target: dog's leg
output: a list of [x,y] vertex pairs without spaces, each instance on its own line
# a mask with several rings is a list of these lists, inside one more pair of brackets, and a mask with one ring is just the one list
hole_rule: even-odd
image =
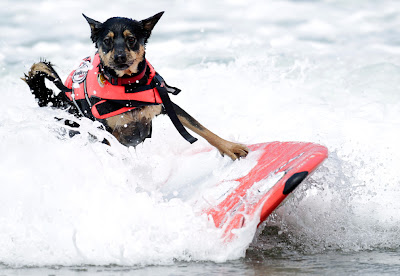
[[25,76],[22,80],[26,82],[30,88],[32,93],[38,101],[38,106],[46,106],[50,105],[58,108],[67,107],[66,103],[67,101],[66,97],[64,93],[60,93],[57,95],[50,89],[46,87],[45,82],[45,78],[51,81],[61,90],[66,89],[62,82],[60,78],[53,68],[50,62],[43,61],[38,63],[33,64],[29,72]]
[[[45,78],[46,78],[52,82],[62,91],[67,91],[68,89],[61,81],[61,79],[53,68],[50,62],[42,61],[41,62],[33,64],[29,72],[25,76],[22,80],[26,82],[30,88],[31,91],[37,100],[37,102],[40,107],[49,106],[56,107],[54,108],[68,109],[69,113],[74,114],[78,114],[76,108],[69,104],[68,98],[66,97],[65,93],[59,93],[56,96],[52,89],[46,87]],[[79,124],[75,122],[70,120],[66,120],[56,117],[55,119],[59,121],[63,121],[65,125],[74,128],[78,128]],[[69,134],[71,137],[80,132],[75,130],[70,130]]]
[[228,155],[233,161],[239,158],[246,157],[250,150],[244,145],[238,143],[234,143],[223,139],[218,136],[206,128],[181,108],[177,105],[173,103],[175,111],[183,125],[202,137],[208,141],[212,145],[218,149],[222,155]]

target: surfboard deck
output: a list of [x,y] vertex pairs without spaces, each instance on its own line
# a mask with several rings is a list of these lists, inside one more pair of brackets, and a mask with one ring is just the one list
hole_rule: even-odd
[[227,241],[234,239],[234,234],[232,230],[242,228],[247,219],[254,219],[255,214],[260,216],[260,225],[304,179],[305,179],[328,157],[328,151],[326,147],[314,143],[298,142],[272,142],[250,145],[249,148],[253,151],[259,151],[260,155],[256,164],[249,173],[242,177],[236,179],[237,184],[235,188],[225,192],[221,197],[220,201],[214,206],[204,211],[211,216],[216,226],[224,230],[224,239]]

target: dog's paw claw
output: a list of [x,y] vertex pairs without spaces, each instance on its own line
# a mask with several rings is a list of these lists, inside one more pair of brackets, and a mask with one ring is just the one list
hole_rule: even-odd
[[237,143],[227,142],[222,146],[218,148],[222,156],[228,155],[232,160],[235,160],[246,157],[250,151],[248,147],[244,145]]

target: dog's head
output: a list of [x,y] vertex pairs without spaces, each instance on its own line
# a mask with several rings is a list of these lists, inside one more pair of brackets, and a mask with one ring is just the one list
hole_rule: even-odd
[[116,72],[117,76],[129,75],[137,73],[139,63],[143,61],[145,57],[145,45],[151,34],[152,30],[163,14],[165,12],[161,12],[151,17],[140,21],[138,21],[126,18],[116,17],[111,18],[103,23],[99,22],[88,17],[83,14],[90,26],[91,30],[91,38],[98,49],[100,58],[103,64]]

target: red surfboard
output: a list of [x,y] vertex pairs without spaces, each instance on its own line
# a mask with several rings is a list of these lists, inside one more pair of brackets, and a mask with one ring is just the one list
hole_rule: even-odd
[[300,183],[316,169],[324,160],[329,155],[326,147],[314,143],[294,142],[273,142],[269,143],[256,144],[248,147],[253,151],[258,151],[260,155],[256,164],[248,174],[235,180],[236,184],[234,189],[227,191],[221,196],[219,201],[216,206],[204,211],[212,217],[216,226],[220,228],[224,229],[224,237],[226,241],[230,241],[235,237],[231,230],[240,228],[244,225],[247,219],[254,219],[254,216],[260,214],[260,223],[264,221]]

